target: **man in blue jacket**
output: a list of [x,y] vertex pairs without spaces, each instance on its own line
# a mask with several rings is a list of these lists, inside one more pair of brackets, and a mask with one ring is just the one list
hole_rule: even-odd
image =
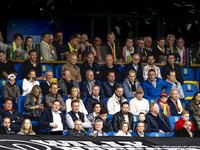
[[171,90],[172,84],[168,82],[163,80],[160,78],[156,78],[156,74],[154,69],[150,69],[148,73],[148,79],[141,84],[142,87],[144,91],[144,98],[149,99],[159,99],[160,97],[160,93],[162,93],[162,88],[164,88],[165,86],[166,90],[164,92],[168,94]]

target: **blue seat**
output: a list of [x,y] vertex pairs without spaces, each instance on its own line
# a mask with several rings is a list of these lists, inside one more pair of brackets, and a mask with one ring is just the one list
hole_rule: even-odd
[[174,136],[174,132],[173,132],[169,134],[169,137],[173,137]]
[[8,83],[7,79],[0,79],[0,94],[1,96],[1,92],[4,85]]
[[170,116],[169,119],[170,123],[170,127],[172,131],[174,131],[174,127],[176,122],[182,117],[180,116]]
[[47,130],[46,130],[41,127],[40,128],[40,132],[42,136],[44,133],[47,133]]
[[57,79],[57,81],[59,81],[61,76],[61,71],[62,65],[57,65],[55,68],[55,76]]
[[92,132],[94,131],[86,131],[86,132],[88,135]]
[[138,119],[139,115],[133,115],[133,121],[135,124],[140,120]]
[[53,79],[54,77],[54,72],[53,68],[49,65],[45,64],[41,64],[42,77],[43,76],[44,78],[45,73],[47,70],[51,70],[53,73]]
[[77,83],[79,84],[79,91],[81,88],[81,84],[82,82]]
[[108,114],[107,117],[110,121],[111,119],[111,124],[112,122],[113,114]]
[[196,78],[199,83],[200,83],[200,69],[199,67],[196,71]]
[[129,103],[130,102],[132,98],[126,98],[127,102]]
[[162,74],[162,71],[163,67],[160,67],[160,71]]
[[195,79],[195,75],[194,71],[190,68],[183,67],[182,70],[182,74],[184,81],[197,81]]
[[68,131],[66,131],[61,135],[66,136],[68,135]]
[[16,81],[16,85],[18,85],[20,90],[21,96],[22,94],[22,85],[23,81],[24,80],[20,79]]
[[17,75],[16,80],[19,80],[21,76],[22,63],[17,64],[15,66],[15,70],[17,71]]
[[166,135],[162,133],[158,132],[150,132],[149,135],[149,137],[166,137]]
[[107,102],[109,98],[104,98],[106,104],[107,106]]
[[66,100],[70,97],[62,97],[64,102],[65,104],[66,102]]
[[185,84],[182,84],[182,87],[185,97],[193,97],[196,92],[198,92],[198,89],[196,85],[187,83],[183,83]]
[[118,68],[121,74],[123,73],[124,67],[125,66],[119,66]]
[[84,97],[83,99],[82,97],[82,100],[84,104],[84,106],[87,98],[88,97]]
[[152,102],[156,102],[157,104],[157,100],[155,99],[147,99],[150,105]]
[[24,103],[24,100],[25,96],[20,96],[18,99],[17,103],[17,107],[20,114],[21,113],[22,115],[26,114],[23,112]]
[[112,132],[108,132],[107,135],[110,136],[114,136],[117,135],[115,134],[119,132],[115,131],[110,131]]

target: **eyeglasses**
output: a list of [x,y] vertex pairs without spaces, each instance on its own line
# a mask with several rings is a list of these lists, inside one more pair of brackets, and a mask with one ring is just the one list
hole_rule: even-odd
[[140,59],[133,58],[133,60],[139,61]]

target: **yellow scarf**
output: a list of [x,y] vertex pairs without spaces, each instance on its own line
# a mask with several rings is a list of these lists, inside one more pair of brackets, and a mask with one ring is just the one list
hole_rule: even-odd
[[116,62],[116,54],[115,47],[115,43],[113,41],[113,48],[114,60],[112,61]]
[[70,52],[73,52],[75,50],[76,51],[76,49],[74,49],[70,43],[68,41],[68,45],[70,49]]
[[50,45],[48,43],[44,42],[48,47],[50,51]]
[[11,43],[13,44],[13,52],[15,52],[17,48],[17,44],[16,46],[15,42]]
[[[132,56],[131,55],[132,53],[130,53],[129,63],[130,62],[132,62]],[[132,47],[133,52],[134,52],[134,47]]]

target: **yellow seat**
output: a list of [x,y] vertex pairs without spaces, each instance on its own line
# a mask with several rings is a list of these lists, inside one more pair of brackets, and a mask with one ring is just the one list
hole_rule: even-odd
[[194,84],[198,87],[197,88],[199,92],[199,82],[197,81],[184,81],[184,83],[187,83]]

